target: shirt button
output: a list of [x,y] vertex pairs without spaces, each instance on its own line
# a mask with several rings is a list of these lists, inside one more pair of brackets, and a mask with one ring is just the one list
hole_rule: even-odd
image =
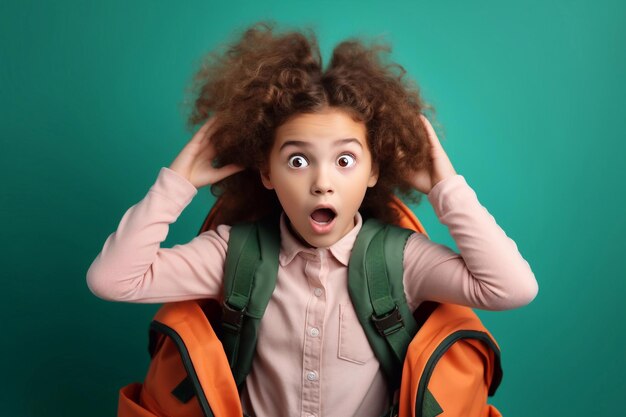
[[320,332],[319,329],[315,328],[311,328],[309,333],[312,337],[316,337],[319,336]]
[[316,381],[318,377],[316,372],[312,371],[309,371],[306,376],[307,380],[312,381]]
[[315,288],[314,291],[314,295],[318,297],[320,297],[322,295],[323,291],[321,288]]

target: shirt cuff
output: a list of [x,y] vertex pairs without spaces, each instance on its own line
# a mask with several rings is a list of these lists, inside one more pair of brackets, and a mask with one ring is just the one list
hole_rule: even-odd
[[183,176],[167,167],[162,167],[159,172],[157,179],[150,189],[149,191],[157,193],[166,197],[176,203],[181,208],[186,207],[192,200],[198,192],[197,188]]
[[461,174],[456,174],[437,183],[431,190],[427,196],[436,214],[440,218],[456,205],[459,204],[467,203],[468,199],[477,199],[475,192],[467,183],[465,178]]

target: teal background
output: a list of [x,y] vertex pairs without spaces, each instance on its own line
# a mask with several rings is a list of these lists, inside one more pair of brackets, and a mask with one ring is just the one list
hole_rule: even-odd
[[[127,209],[144,197],[162,166],[168,166],[193,133],[185,129],[187,87],[203,55],[248,24],[270,17],[285,27],[313,26],[326,58],[336,43],[352,35],[381,36],[393,45],[392,56],[422,88],[423,97],[437,108],[438,134],[452,162],[531,265],[541,289],[532,304],[512,311],[478,313],[503,350],[504,381],[492,402],[507,416],[612,416],[624,413],[626,334],[623,322],[624,275],[624,184],[626,69],[626,3],[621,1],[483,1],[467,2],[265,1],[261,2],[75,1],[0,1],[0,121],[2,185],[2,318],[0,416],[114,416],[119,387],[144,377],[147,367],[147,326],[158,305],[111,303],[95,298],[86,287],[85,272]],[[209,193],[202,190],[174,225],[163,247],[192,240],[212,203]],[[416,210],[433,240],[457,248],[426,199]]]

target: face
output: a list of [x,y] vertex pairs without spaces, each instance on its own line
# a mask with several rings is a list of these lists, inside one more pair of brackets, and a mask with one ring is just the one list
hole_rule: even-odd
[[329,247],[348,233],[355,225],[354,217],[361,204],[367,188],[375,186],[378,176],[366,139],[365,123],[354,121],[348,113],[336,108],[329,108],[321,112],[310,114],[299,114],[291,118],[277,129],[273,146],[270,153],[267,172],[260,174],[265,187],[274,190],[295,232],[312,247]]

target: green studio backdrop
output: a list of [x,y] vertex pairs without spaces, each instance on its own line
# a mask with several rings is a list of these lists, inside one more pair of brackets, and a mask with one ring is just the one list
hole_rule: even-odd
[[[182,2],[158,1],[1,1],[0,6],[0,121],[2,184],[2,376],[0,416],[114,416],[119,387],[142,379],[148,367],[147,327],[158,305],[109,303],[92,296],[85,283],[85,273],[110,233],[115,230],[124,212],[144,197],[162,166],[168,166],[193,132],[185,130],[187,89],[203,55],[250,23],[269,17],[283,28],[311,26],[316,32],[326,59],[335,44],[350,36],[382,37],[393,45],[392,56],[421,87],[423,97],[437,109],[438,134],[454,165],[529,262],[540,284],[539,296],[527,307],[503,312],[477,311],[501,345],[505,379],[492,402],[507,416],[614,416],[623,412],[625,357],[623,243],[624,230],[625,78],[626,3],[619,1],[411,1],[401,2],[347,1]],[[164,247],[191,241],[214,200],[204,188],[172,226]],[[439,223],[426,198],[415,210],[434,240],[457,249],[445,226]]]

